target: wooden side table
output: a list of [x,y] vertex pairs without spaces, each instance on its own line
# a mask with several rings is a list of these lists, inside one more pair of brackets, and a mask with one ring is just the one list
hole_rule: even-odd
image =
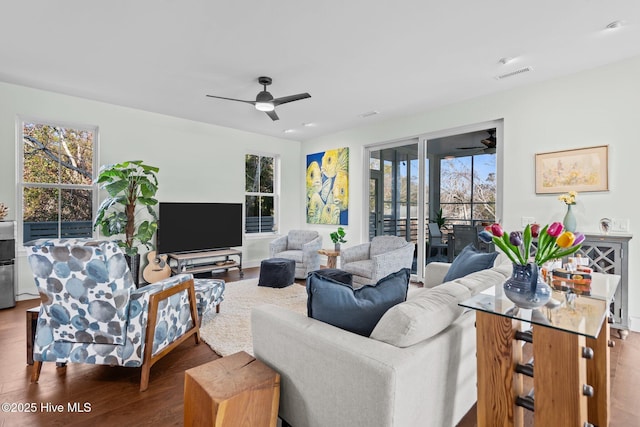
[[195,426],[238,427],[243,426],[259,427],[263,426],[276,427],[280,390],[280,375],[264,364],[245,352],[241,352],[220,358],[200,366],[185,371],[184,404],[184,426]]
[[320,255],[324,255],[327,256],[327,268],[337,268],[337,258],[340,254],[340,251],[338,251],[327,249],[321,249],[317,251]]

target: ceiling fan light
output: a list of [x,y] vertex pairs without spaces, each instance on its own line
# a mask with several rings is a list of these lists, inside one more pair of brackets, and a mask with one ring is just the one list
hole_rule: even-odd
[[256,102],[255,104],[255,108],[260,111],[267,112],[272,111],[276,108],[275,107],[272,102]]

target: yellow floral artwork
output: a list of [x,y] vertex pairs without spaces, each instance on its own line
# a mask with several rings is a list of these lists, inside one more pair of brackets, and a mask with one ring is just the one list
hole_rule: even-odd
[[593,191],[608,191],[608,146],[593,147],[578,149],[536,154],[535,168],[536,172],[536,193],[540,194],[547,193],[560,193],[572,191],[586,192]]
[[348,225],[349,185],[349,177],[348,173],[349,163],[349,148],[345,147],[307,155],[306,170],[306,209],[307,223],[316,224]]

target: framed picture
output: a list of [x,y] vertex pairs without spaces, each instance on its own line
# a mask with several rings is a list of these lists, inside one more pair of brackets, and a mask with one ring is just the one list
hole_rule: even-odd
[[307,155],[306,166],[306,211],[307,223],[314,224],[327,224],[348,225],[349,183],[348,168],[349,164],[349,148],[345,147]]
[[600,146],[577,149],[535,154],[536,194],[555,193],[561,193],[573,190],[579,192],[608,191],[608,146]]

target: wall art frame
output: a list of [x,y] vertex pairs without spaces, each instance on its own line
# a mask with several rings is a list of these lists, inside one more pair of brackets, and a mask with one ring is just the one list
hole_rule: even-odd
[[345,147],[307,155],[306,164],[306,216],[308,224],[323,224],[348,225],[349,183],[349,147]]
[[570,191],[587,192],[608,191],[608,145],[541,153],[536,153],[535,158],[535,187],[536,194],[546,194],[561,193]]

